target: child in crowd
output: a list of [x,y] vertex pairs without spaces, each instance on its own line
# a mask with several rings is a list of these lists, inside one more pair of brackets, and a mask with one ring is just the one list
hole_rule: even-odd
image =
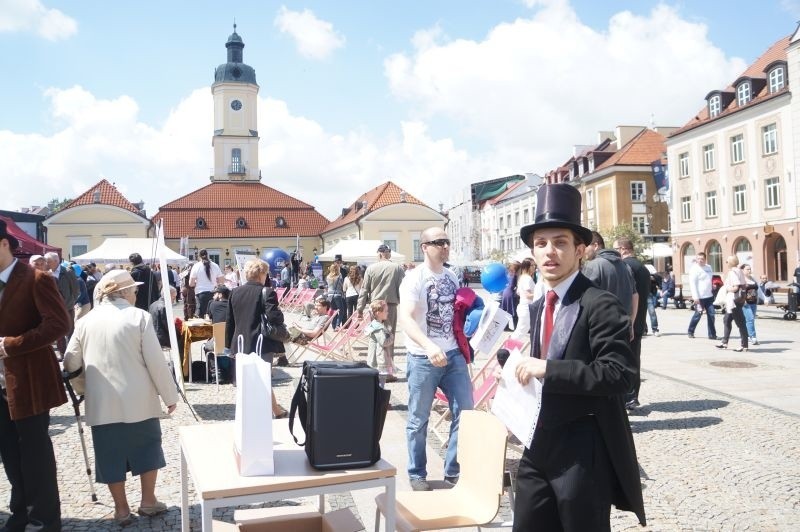
[[383,300],[374,300],[370,305],[370,309],[373,316],[373,320],[365,329],[365,334],[369,336],[367,360],[368,365],[379,370],[381,386],[386,382],[396,382],[397,378],[394,374],[394,369],[393,362],[391,358],[391,350],[393,333],[386,323],[388,319],[388,304]]

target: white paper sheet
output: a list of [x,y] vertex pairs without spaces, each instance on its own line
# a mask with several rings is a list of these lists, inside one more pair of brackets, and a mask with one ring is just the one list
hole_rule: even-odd
[[501,309],[499,303],[494,301],[488,301],[485,305],[477,330],[470,340],[470,344],[474,350],[486,353],[492,353],[494,346],[503,332],[506,325],[511,318],[510,314]]
[[533,378],[524,386],[520,384],[515,375],[516,368],[525,358],[518,349],[514,349],[511,353],[502,370],[502,377],[492,403],[492,411],[520,441],[530,450],[541,407],[542,389],[541,380]]

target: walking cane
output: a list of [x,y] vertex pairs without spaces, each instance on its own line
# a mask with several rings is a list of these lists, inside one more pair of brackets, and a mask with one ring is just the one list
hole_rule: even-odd
[[75,392],[70,382],[70,380],[80,375],[83,368],[79,368],[72,372],[63,371],[62,374],[66,389],[71,399],[74,410],[82,448],[91,495],[92,502],[97,502],[98,500],[94,487],[92,477],[92,471],[89,463],[89,459],[85,440],[84,429],[80,419],[80,403],[84,400],[83,396],[78,397]]

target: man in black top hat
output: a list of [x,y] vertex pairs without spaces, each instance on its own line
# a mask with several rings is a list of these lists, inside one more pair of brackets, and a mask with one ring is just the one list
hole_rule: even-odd
[[581,195],[569,183],[540,186],[534,223],[521,229],[521,238],[531,249],[547,293],[530,306],[531,356],[517,366],[515,376],[523,386],[533,378],[542,379],[542,402],[531,447],[524,450],[518,470],[513,529],[518,532],[534,530],[610,530],[610,506],[635,512],[641,524],[646,524],[635,448],[623,399],[635,376],[636,370],[629,342],[630,322],[627,313],[616,296],[597,287],[579,271],[586,246],[592,242],[591,232],[581,225]]

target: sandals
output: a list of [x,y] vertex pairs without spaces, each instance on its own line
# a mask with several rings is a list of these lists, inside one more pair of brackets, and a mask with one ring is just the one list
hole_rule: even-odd
[[137,511],[138,514],[146,516],[154,516],[163,513],[167,510],[167,506],[165,503],[158,501],[154,505],[150,506],[140,506]]
[[114,517],[115,523],[121,527],[126,527],[134,523],[134,519],[133,515],[129,512],[126,516],[118,517]]

